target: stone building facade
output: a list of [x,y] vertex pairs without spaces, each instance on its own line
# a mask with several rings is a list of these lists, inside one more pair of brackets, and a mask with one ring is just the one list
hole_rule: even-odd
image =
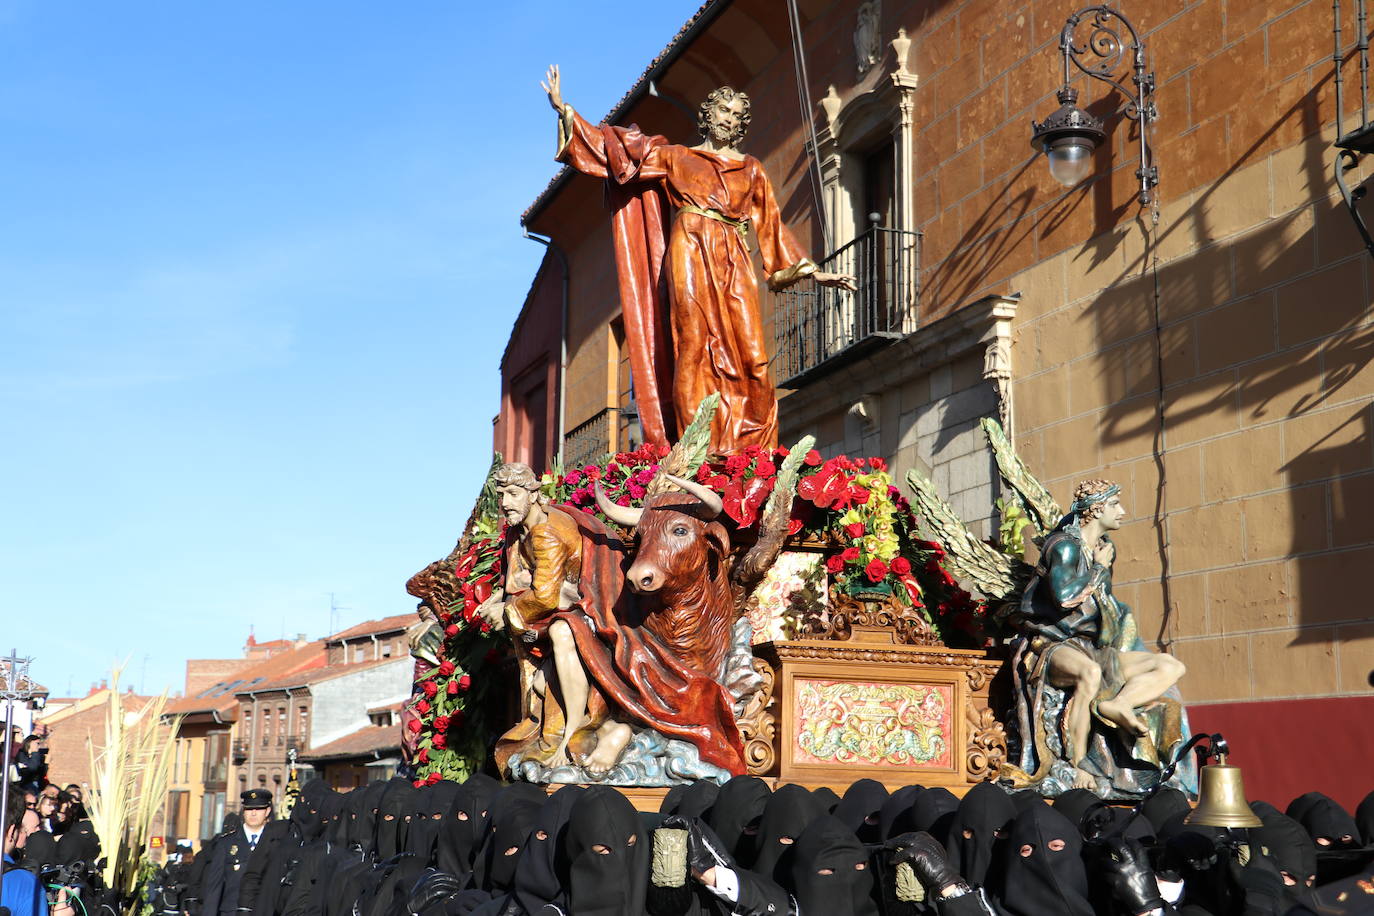
[[[1061,79],[1060,30],[1080,5],[1059,0],[798,0],[811,124],[797,116],[798,82],[786,5],[757,0],[712,0],[696,13],[606,119],[692,143],[696,128],[684,110],[722,83],[750,93],[755,115],[745,149],[765,163],[786,221],[818,260],[842,267],[857,249],[876,254],[882,321],[799,344],[797,315],[814,291],[764,298],[764,322],[773,341],[784,443],[811,432],[825,449],[882,455],[899,470],[921,466],[985,534],[999,486],[974,427],[981,416],[1001,416],[1019,453],[1062,502],[1084,476],[1118,480],[1132,520],[1119,534],[1116,580],[1150,640],[1188,664],[1182,688],[1196,726],[1227,733],[1239,763],[1264,761],[1251,794],[1280,802],[1306,787],[1346,794],[1344,762],[1374,756],[1369,730],[1347,727],[1374,715],[1374,628],[1356,572],[1374,557],[1374,469],[1371,265],[1332,181],[1334,123],[1331,4],[1308,0],[1137,0],[1124,9],[1146,42],[1160,116],[1152,128],[1159,211],[1137,204],[1138,126],[1119,115],[1125,99],[1102,83],[1077,77],[1084,107],[1105,119],[1108,133],[1086,181],[1066,191],[1029,145],[1030,123],[1055,111]],[[567,438],[600,418],[604,450],[634,445],[632,388],[626,384],[610,228],[598,181],[562,172],[522,217],[527,229],[549,236],[566,264],[547,258],[527,306],[550,315],[547,289],[566,288],[556,374],[566,377],[544,422]],[[535,322],[520,321],[506,352],[520,351]],[[1285,738],[1273,735],[1274,716],[1285,717]],[[510,430],[505,399],[496,429]],[[1294,748],[1322,745],[1318,760]]]

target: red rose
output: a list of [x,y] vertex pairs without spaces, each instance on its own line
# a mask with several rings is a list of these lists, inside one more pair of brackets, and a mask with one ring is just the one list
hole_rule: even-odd
[[451,681],[447,684],[446,691],[447,695],[452,696],[456,695],[459,690],[457,681]]
[[471,679],[470,675],[465,674],[457,680],[458,689],[463,692],[465,692],[471,688]]
[[455,624],[451,624],[445,628],[445,633],[449,638],[457,635],[459,631],[459,627]]
[[850,487],[850,497],[855,503],[862,504],[867,503],[871,495],[869,490],[865,487],[854,485]]
[[430,773],[426,779],[426,783],[431,786],[436,784],[442,780],[442,774],[436,771]]
[[[491,625],[484,620],[480,625],[480,632],[485,635],[491,631]],[[591,512],[590,508],[586,511]],[[452,674],[451,670],[449,673]]]
[[755,467],[755,476],[765,478],[774,476],[776,472],[774,465],[768,460],[761,460]]
[[450,727],[453,728],[461,727],[465,720],[465,712],[462,710],[455,710],[450,716]]
[[893,559],[890,566],[892,572],[900,576],[905,576],[911,574],[911,564],[905,557],[899,556]]
[[438,673],[442,676],[447,677],[452,675],[455,670],[455,666],[450,660],[446,660],[439,665]]
[[425,787],[426,783],[426,779],[418,779],[414,780],[413,785],[416,789]]
[[422,690],[426,696],[432,698],[436,696],[438,692],[437,684],[432,680],[427,680],[422,683]]
[[804,458],[804,463],[808,466],[814,467],[820,465],[822,460],[820,453],[814,449],[809,450]]
[[849,547],[844,550],[841,555],[842,560],[847,563],[853,563],[858,561],[860,554],[859,548],[855,547]]
[[433,747],[437,749],[446,749],[446,737],[444,733],[437,733],[433,736],[432,743]]
[[411,719],[407,724],[408,729],[413,733],[417,733],[421,730],[422,726],[421,722],[417,719]]
[[844,558],[838,554],[834,554],[827,558],[826,563],[826,568],[830,573],[835,574],[842,572],[845,562]]
[[883,472],[887,471],[888,467],[884,459],[875,457],[869,459],[869,464],[870,468],[876,471]]
[[794,535],[800,532],[804,526],[802,519],[793,518],[789,520],[787,531],[787,535],[790,536]]
[[441,715],[435,718],[434,723],[435,730],[439,732],[445,732],[448,730],[450,723],[450,717]]
[[439,614],[439,618],[442,623],[447,624],[451,622],[452,618],[452,614],[446,611]]
[[886,564],[880,559],[874,558],[865,568],[865,573],[871,582],[877,583],[882,581],[886,577],[888,570]]
[[862,523],[855,522],[845,526],[846,533],[853,539],[858,539],[863,537],[866,532],[866,526]]
[[425,764],[429,762],[429,748],[421,748],[417,755],[417,759],[421,764]]

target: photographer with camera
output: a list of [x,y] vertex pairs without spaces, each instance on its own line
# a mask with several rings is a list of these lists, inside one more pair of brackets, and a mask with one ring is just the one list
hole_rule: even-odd
[[3,887],[0,891],[0,905],[12,916],[76,916],[65,886],[59,889],[55,901],[50,905],[41,882],[35,874],[18,867],[18,861],[22,856],[28,837],[40,828],[38,814],[23,804],[22,798],[12,793],[7,806],[3,845]]

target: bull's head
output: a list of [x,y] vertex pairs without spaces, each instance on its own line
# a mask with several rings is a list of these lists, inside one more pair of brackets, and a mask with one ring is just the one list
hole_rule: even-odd
[[723,508],[721,496],[701,484],[665,474],[667,478],[691,497],[685,503],[679,494],[661,494],[651,497],[643,509],[620,506],[609,500],[598,483],[595,488],[596,503],[605,516],[622,527],[635,530],[639,544],[635,561],[627,572],[628,583],[637,593],[654,593],[664,589],[673,591],[703,576],[715,577],[730,549],[729,534],[717,519]]

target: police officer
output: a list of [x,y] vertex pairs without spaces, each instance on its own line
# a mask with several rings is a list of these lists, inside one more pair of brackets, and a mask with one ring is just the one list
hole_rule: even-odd
[[241,793],[242,825],[236,830],[223,836],[217,841],[205,874],[201,911],[202,916],[235,916],[238,910],[242,871],[261,838],[272,811],[272,793],[265,789],[252,789]]

